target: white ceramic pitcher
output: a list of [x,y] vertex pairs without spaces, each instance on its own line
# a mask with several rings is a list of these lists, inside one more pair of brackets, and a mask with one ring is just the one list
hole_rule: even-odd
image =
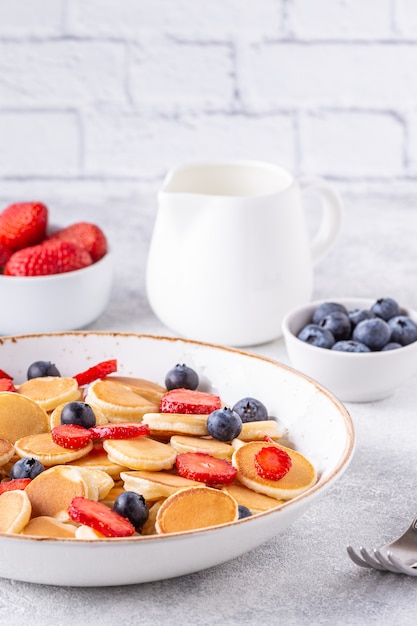
[[[146,280],[149,303],[160,321],[179,335],[203,341],[233,346],[248,346],[271,341],[281,335],[281,322],[288,310],[311,299],[313,291],[313,266],[327,254],[333,245],[341,226],[342,206],[337,194],[322,180],[297,180],[283,168],[267,163],[251,161],[232,161],[220,163],[195,164],[178,168],[169,173],[158,196],[159,205],[149,249]],[[316,234],[310,239],[301,199],[304,190],[317,191],[322,197],[321,222]]]

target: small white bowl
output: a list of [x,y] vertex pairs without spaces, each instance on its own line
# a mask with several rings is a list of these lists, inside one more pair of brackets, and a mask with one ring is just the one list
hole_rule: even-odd
[[112,254],[108,252],[104,257],[97,262],[85,268],[69,272],[45,276],[23,277],[0,275],[0,335],[8,335],[81,329],[97,319],[105,309],[108,303],[112,284],[113,270]]
[[[369,308],[377,299],[349,298],[330,298],[325,300],[315,301],[290,311],[283,320],[282,329],[290,362],[293,367],[314,379],[328,389],[344,402],[366,402],[380,400],[389,396],[409,377],[417,370],[417,342],[397,349],[383,352],[359,353],[349,353],[316,347],[296,338],[301,328],[310,322],[315,309],[324,302],[338,302],[346,306],[347,310]],[[417,311],[402,308],[402,313],[408,315],[417,323]]]

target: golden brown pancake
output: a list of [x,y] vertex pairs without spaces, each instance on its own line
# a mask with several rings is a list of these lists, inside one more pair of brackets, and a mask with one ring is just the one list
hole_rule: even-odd
[[15,392],[0,392],[0,437],[9,441],[14,444],[16,440],[31,434],[45,433],[49,431],[49,420],[47,412],[42,408],[33,400]]
[[65,538],[75,538],[76,526],[71,524],[62,522],[49,516],[39,516],[30,520],[29,522],[21,532],[24,535],[54,538],[60,539]]
[[238,504],[246,507],[254,514],[274,508],[285,502],[284,500],[279,500],[254,491],[243,485],[238,484],[224,485],[222,489],[234,497]]
[[123,440],[104,440],[103,446],[112,462],[128,467],[128,469],[157,471],[172,468],[176,459],[176,452],[169,444],[165,444],[154,440],[146,436],[139,436],[141,437]]
[[93,409],[96,407],[100,409],[109,422],[141,422],[144,414],[158,410],[157,405],[151,402],[146,398],[141,396],[129,387],[107,379],[96,381],[90,385],[85,400]]
[[51,433],[42,433],[35,435],[29,435],[20,439],[15,442],[15,449],[17,454],[23,458],[33,458],[39,461],[45,466],[51,466],[60,464],[69,463],[78,459],[89,453],[93,447],[93,444],[90,440],[83,448],[76,450],[64,448],[53,441]]
[[10,490],[0,495],[0,532],[5,533],[20,533],[29,521],[32,512],[31,503],[27,493],[25,490]]
[[14,457],[15,451],[13,444],[9,441],[5,439],[0,438],[0,467],[5,465]]
[[143,422],[149,425],[151,435],[157,435],[169,438],[174,435],[184,435],[205,436],[209,435],[207,428],[207,415],[187,414],[165,413],[148,413],[143,416]]
[[214,457],[222,459],[230,460],[235,449],[229,443],[225,443],[208,437],[197,437],[176,435],[171,437],[170,442],[171,445],[177,453],[177,454],[189,452],[201,452],[209,454]]
[[68,377],[49,376],[31,379],[21,384],[18,389],[18,393],[30,398],[46,411],[51,411],[61,404],[80,399],[80,392],[76,379]]
[[153,501],[170,496],[178,490],[193,486],[201,486],[201,482],[196,481],[185,478],[177,474],[164,471],[129,471],[121,473],[121,478],[124,482],[124,489],[127,491],[133,491],[141,495],[147,500]]
[[158,406],[162,397],[168,390],[158,384],[142,378],[128,377],[127,376],[111,375],[103,379],[105,380],[109,380],[120,383],[128,387],[133,391],[154,404]]
[[42,472],[35,477],[28,485],[25,490],[30,500],[32,507],[32,517],[48,516],[64,520],[68,519],[68,508],[72,498],[79,496],[88,497],[88,486],[82,474],[77,468],[64,465],[57,465]]

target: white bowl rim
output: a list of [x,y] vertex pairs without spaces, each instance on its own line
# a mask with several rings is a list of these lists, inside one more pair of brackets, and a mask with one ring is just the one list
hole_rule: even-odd
[[[297,375],[312,384],[336,406],[343,420],[347,435],[345,448],[342,456],[337,465],[323,481],[319,478],[313,486],[303,493],[282,504],[277,508],[270,509],[253,516],[208,528],[157,535],[148,535],[137,537],[117,538],[100,538],[99,545],[129,542],[143,542],[168,541],[172,538],[180,536],[185,537],[193,535],[214,532],[218,529],[234,526],[236,524],[245,524],[273,514],[311,498],[319,491],[325,491],[334,481],[337,475],[342,475],[347,468],[355,450],[355,428],[349,412],[342,402],[331,392],[325,387],[310,377],[290,366],[277,361],[271,358],[252,353],[236,348],[179,337],[175,337],[142,333],[111,331],[60,331],[47,333],[35,333],[16,335],[7,335],[0,338],[0,345],[8,341],[14,342],[27,338],[41,337],[84,336],[96,336],[131,337],[155,340],[184,343],[239,354],[243,356],[270,363]],[[97,544],[97,539],[78,539],[52,538],[18,535],[12,535],[5,533],[0,533],[0,537],[21,541],[80,544]]]

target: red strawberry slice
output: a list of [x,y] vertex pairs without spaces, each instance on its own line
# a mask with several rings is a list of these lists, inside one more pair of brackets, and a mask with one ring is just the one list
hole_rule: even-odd
[[17,490],[24,490],[29,483],[32,482],[30,478],[13,479],[2,483],[0,483],[0,495],[6,491]]
[[129,520],[118,513],[103,503],[94,501],[80,496],[73,498],[68,509],[69,517],[74,521],[92,528],[107,537],[127,537],[133,535],[136,530]]
[[87,250],[78,245],[69,242],[59,241],[46,241],[38,245],[24,248],[14,253],[6,264],[4,274],[12,276],[35,276],[59,274],[84,268],[92,264],[92,260],[90,255]]
[[50,239],[58,239],[72,242],[82,246],[89,252],[94,262],[96,262],[106,254],[108,249],[106,237],[101,229],[97,225],[86,222],[78,222],[58,231],[51,236]]
[[48,215],[48,210],[46,206],[39,202],[25,202],[10,205],[0,213],[0,243],[10,248],[15,251],[30,246],[37,244],[45,238],[46,234]]
[[235,480],[237,471],[230,462],[224,459],[215,458],[209,454],[200,452],[188,452],[177,455],[176,462],[176,466],[179,474],[183,477],[210,485],[230,484]]
[[77,450],[86,446],[92,438],[91,435],[90,430],[76,424],[63,424],[53,428],[51,432],[53,441],[58,445],[67,449]]
[[150,434],[150,429],[147,424],[137,423],[113,423],[94,427],[89,429],[93,441],[108,439],[128,439]]
[[1,377],[0,380],[0,391],[16,392],[17,391],[11,379],[9,378],[5,378]]
[[284,450],[275,446],[268,446],[261,449],[255,456],[255,466],[257,474],[263,478],[270,480],[279,480],[287,474],[291,467],[292,463],[291,458],[288,453]]
[[73,377],[77,382],[80,387],[91,383],[108,375],[117,371],[117,359],[112,359],[100,362],[88,369],[82,372],[77,374]]
[[221,408],[221,401],[219,396],[205,392],[194,390],[180,388],[169,391],[163,396],[160,402],[160,412],[170,413],[195,414],[209,414],[214,411]]
[[13,377],[9,374],[3,370],[1,368],[0,371],[0,378],[7,378],[11,380],[13,380]]

